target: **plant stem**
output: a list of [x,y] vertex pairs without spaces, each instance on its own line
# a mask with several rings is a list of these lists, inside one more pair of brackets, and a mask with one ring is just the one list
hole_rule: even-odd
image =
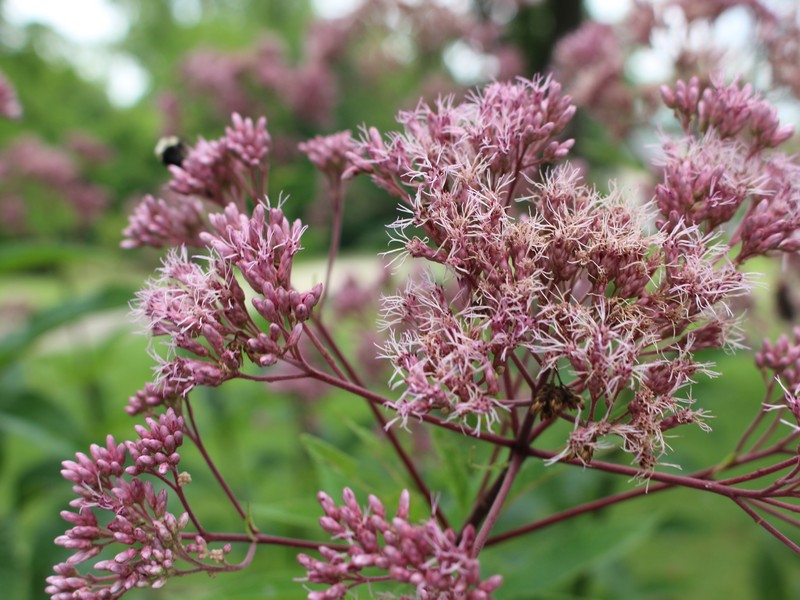
[[751,508],[746,500],[739,498],[732,498],[734,502],[738,505],[759,525],[791,549],[796,553],[800,554],[800,546],[791,540],[771,524],[768,522],[752,508]]
[[[418,490],[426,500],[434,516],[443,528],[449,528],[449,523],[436,502],[430,489],[424,481],[419,471],[410,456],[402,446],[394,431],[389,427],[386,420],[372,399],[365,397],[370,409],[380,426],[381,430],[389,441],[414,482]],[[310,375],[318,378],[317,374],[326,376],[322,380],[336,386],[335,379],[309,366]],[[344,383],[350,386],[356,386],[360,389],[365,390],[359,383],[349,383],[335,364],[339,383]],[[313,334],[312,341],[319,342]],[[305,330],[310,333],[310,329],[304,325]]]
[[246,520],[247,516],[233,492],[216,466],[214,462],[208,453],[203,443],[195,420],[190,402],[186,398],[185,404],[190,422],[193,430],[192,439],[215,478],[241,518]]
[[546,527],[589,512],[595,511],[620,502],[675,487],[670,484],[661,483],[645,488],[640,488],[620,493],[580,505],[549,516],[529,524],[497,535],[486,541],[486,546],[493,545]]
[[496,495],[483,523],[480,530],[476,536],[471,553],[472,557],[477,557],[487,540],[489,535],[495,524],[513,483],[525,458],[525,454],[514,451],[512,454],[511,461],[506,471]]
[[[246,534],[240,533],[230,533],[206,532],[201,536],[208,542],[228,542],[232,543],[245,542],[252,542],[258,544],[278,545],[282,546],[318,550],[321,546],[333,549],[339,551],[346,551],[349,546],[342,544],[332,544],[328,542],[320,542],[280,536],[276,536],[259,533]],[[185,532],[180,534],[182,539],[192,540],[198,534]]]

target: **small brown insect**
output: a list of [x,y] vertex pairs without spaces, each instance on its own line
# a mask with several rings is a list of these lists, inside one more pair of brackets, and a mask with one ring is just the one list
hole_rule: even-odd
[[562,410],[578,409],[583,408],[583,400],[581,396],[568,387],[562,384],[557,385],[549,382],[544,384],[537,390],[530,408],[531,414],[540,414],[542,420],[548,420],[553,418],[560,414]]

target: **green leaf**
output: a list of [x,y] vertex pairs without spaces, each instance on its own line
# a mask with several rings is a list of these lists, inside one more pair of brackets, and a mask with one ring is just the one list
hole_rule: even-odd
[[315,498],[303,497],[301,498],[290,498],[272,503],[250,503],[250,512],[257,518],[259,525],[265,520],[276,524],[306,528],[311,527],[316,527],[317,518],[322,515],[322,510]]
[[22,589],[20,584],[21,580],[19,576],[22,570],[17,557],[17,544],[15,543],[18,533],[14,517],[10,514],[7,516],[0,517],[0,579],[3,583],[3,597],[12,600],[22,597]]
[[0,401],[0,431],[25,438],[31,444],[53,456],[61,458],[72,453],[80,430],[69,413],[40,394],[23,389],[7,391]]
[[358,462],[355,458],[343,452],[328,442],[310,434],[304,434],[300,436],[300,440],[315,466],[319,486],[323,489],[336,493],[346,486],[355,489],[366,490],[368,488],[361,478]]
[[600,520],[584,517],[576,519],[485,549],[480,558],[484,577],[497,573],[504,575],[504,583],[501,590],[503,598],[526,600],[533,598],[535,593],[546,592],[550,588],[602,563],[610,561],[632,550],[651,535],[660,517],[656,515],[643,521],[623,517]]
[[37,338],[54,329],[74,321],[86,315],[110,309],[124,307],[136,291],[130,287],[113,285],[84,297],[42,310],[31,317],[29,323],[20,329],[13,332],[0,341],[0,369],[4,368],[19,358],[20,354],[32,344]]
[[62,243],[18,242],[4,243],[0,248],[0,273],[20,272],[66,264],[77,263],[97,256],[97,249],[90,246],[84,246]]
[[[458,513],[458,519],[465,518],[476,495],[480,480],[489,469],[492,481],[496,473],[501,473],[507,453],[504,449],[497,461],[497,467],[486,467],[476,464],[475,452],[476,448],[476,443],[439,428],[434,428],[431,432],[431,442],[440,465],[435,472],[441,487],[447,492],[442,501],[452,500]],[[442,506],[449,513],[449,506]]]
[[57,437],[54,433],[35,423],[0,411],[0,430],[10,434],[18,435],[26,439],[31,443],[53,455],[63,457],[70,454],[73,447],[66,439]]
[[386,436],[374,432],[360,425],[351,419],[347,418],[342,421],[356,436],[365,447],[361,454],[363,456],[368,456],[370,460],[382,469],[382,475],[386,478],[387,482],[392,481],[399,486],[412,487],[411,478],[401,466],[401,460],[395,452]]
[[[69,486],[60,476],[60,463],[56,460],[46,460],[37,463],[19,473],[14,491],[13,505],[21,511],[40,498],[51,500],[58,497],[58,492],[63,491],[64,498],[68,498]],[[54,490],[54,483],[61,487]]]

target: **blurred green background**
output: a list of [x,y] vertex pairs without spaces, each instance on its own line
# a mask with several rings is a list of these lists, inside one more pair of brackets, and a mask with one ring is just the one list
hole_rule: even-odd
[[[120,251],[120,233],[137,198],[162,186],[168,175],[152,154],[157,138],[175,132],[190,140],[218,136],[229,119],[209,95],[188,84],[182,66],[189,51],[208,48],[228,57],[249,52],[268,34],[284,43],[288,59],[301,66],[309,53],[307,31],[316,9],[306,1],[214,0],[109,0],[125,21],[124,35],[88,49],[45,25],[0,21],[0,68],[14,83],[25,112],[21,121],[0,123],[0,196],[5,201],[0,228],[0,576],[4,600],[44,598],[44,579],[69,553],[52,542],[66,527],[59,515],[71,498],[70,486],[59,476],[60,462],[112,433],[119,441],[132,436],[134,422],[124,411],[126,399],[152,377],[147,342],[126,319],[127,303],[159,261],[155,250]],[[708,599],[800,598],[798,558],[756,526],[730,501],[689,491],[668,491],[568,522],[488,550],[481,556],[486,576],[500,571],[507,578],[498,598]],[[344,484],[354,488],[362,503],[373,492],[391,506],[408,482],[361,401],[334,392],[316,400],[233,381],[222,388],[194,392],[194,405],[211,454],[249,507],[261,532],[321,539],[315,492],[322,488],[335,497]],[[388,34],[381,30],[364,33],[335,64],[338,91],[327,122],[316,122],[290,110],[279,96],[259,88],[245,90],[254,110],[263,105],[276,146],[269,194],[288,193],[287,211],[313,225],[304,238],[310,269],[317,270],[327,244],[326,207],[319,202],[320,182],[293,144],[311,135],[369,124],[388,131],[398,109],[412,107],[422,92],[461,89],[472,82],[452,68],[452,38],[433,48],[415,48],[415,32],[409,28],[386,53],[405,56],[390,69],[359,70],[359,60],[374,56]],[[738,357],[712,356],[724,377],[696,387],[693,395],[716,416],[713,432],[681,431],[671,460],[688,472],[722,459],[757,409],[764,388],[747,352]],[[263,546],[248,570],[210,580],[204,576],[169,581],[164,589],[130,592],[131,598],[304,598],[294,553]],[[498,529],[502,531],[636,483],[570,467],[549,467],[529,460]],[[469,511],[465,504],[484,472],[490,448],[445,432],[411,439],[445,510],[455,523]],[[583,18],[579,2],[551,2],[520,9],[501,38],[522,50],[524,75],[545,64],[554,38]],[[344,253],[363,257],[386,245],[383,225],[393,218],[392,202],[361,180],[349,191]],[[194,479],[187,493],[210,528],[240,533],[242,527],[191,449],[185,449],[183,463]],[[109,100],[104,78],[91,75],[91,53],[135,61],[130,77],[145,75],[142,97]],[[54,150],[48,179],[20,167],[20,141]],[[620,155],[600,128],[589,124],[582,130],[584,147],[611,162]],[[104,199],[93,220],[83,221],[67,197],[74,189]],[[69,181],[52,178],[52,160],[71,164]],[[345,322],[345,344],[355,345],[361,324]],[[426,518],[423,499],[412,497],[416,518]],[[473,9],[486,13],[489,2],[476,2]]]

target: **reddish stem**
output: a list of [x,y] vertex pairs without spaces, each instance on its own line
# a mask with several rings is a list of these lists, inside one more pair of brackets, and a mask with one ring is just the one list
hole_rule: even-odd
[[751,508],[746,500],[739,498],[732,498],[734,502],[738,505],[759,525],[791,549],[796,553],[800,554],[800,546],[799,546],[767,521],[752,508]]
[[190,436],[217,481],[241,518],[246,519],[246,514],[238,500],[211,458],[202,442],[191,405],[187,397],[185,404],[193,432],[190,432]]
[[[321,547],[325,547],[340,551],[346,551],[348,546],[341,544],[336,544],[278,536],[269,535],[260,533],[244,534],[240,533],[214,533],[208,532],[201,535],[208,542],[228,542],[232,543],[245,542],[249,542],[257,544],[265,544],[308,549],[317,550]],[[197,534],[185,532],[181,534],[181,539],[193,540]]]
[[646,488],[640,488],[620,493],[580,505],[549,516],[529,524],[497,535],[486,541],[486,546],[496,544],[546,527],[589,512],[593,512],[614,504],[651,493],[673,488],[673,485],[660,483]]
[[[411,458],[402,446],[394,431],[389,427],[386,420],[372,399],[366,398],[371,411],[380,425],[382,431],[386,436],[420,492],[426,500],[434,516],[443,528],[448,529],[450,524],[436,502],[430,489],[426,484]],[[348,386],[356,386],[360,389],[365,390],[358,382],[354,383],[348,382],[341,371],[310,329],[304,325],[305,331],[310,334],[312,341],[329,360],[329,363],[339,376],[338,380],[308,365],[309,375],[320,379],[319,375],[323,375],[322,380],[338,387],[344,387],[335,383],[337,381]]]

